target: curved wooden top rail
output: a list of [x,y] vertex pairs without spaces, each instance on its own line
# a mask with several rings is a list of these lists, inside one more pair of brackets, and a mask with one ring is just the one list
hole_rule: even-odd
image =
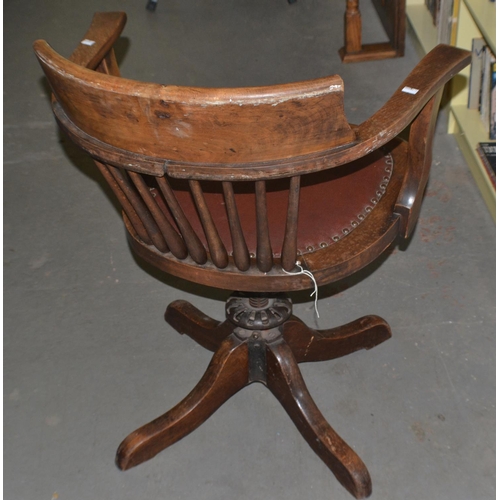
[[264,87],[236,88],[232,89],[183,87],[139,82],[93,71],[67,60],[58,54],[44,41],[36,41],[34,47],[57,100],[69,120],[78,128],[93,138],[112,147],[170,162],[233,164],[263,161],[271,162],[319,152],[353,142],[356,138],[343,113],[343,81],[336,75],[315,80]]
[[[56,53],[45,41],[39,40],[34,43],[35,51],[56,96],[54,110],[61,125],[77,143],[98,159],[117,165],[125,165],[132,170],[159,176],[165,173],[178,178],[225,180],[247,180],[268,179],[311,172],[334,167],[356,159],[384,145],[404,129],[446,81],[469,63],[470,55],[467,51],[442,45],[437,47],[422,60],[384,106],[368,120],[353,130],[345,118],[343,104],[343,82],[338,75],[313,80],[274,86],[224,89],[169,86],[135,81],[94,71],[122,30],[126,20],[125,13],[97,13],[86,36],[96,43],[91,46],[79,46],[69,61]],[[405,88],[417,89],[416,93],[403,92]]]
[[271,165],[264,162],[247,165],[190,165],[169,163],[165,168],[169,175],[180,178],[243,180],[270,179],[282,176],[304,174],[338,166],[355,160],[383,146],[393,139],[409,125],[432,97],[440,90],[445,83],[464,68],[470,64],[471,55],[469,51],[442,44],[436,47],[424,57],[381,109],[360,125],[353,128],[356,135],[356,142],[345,148],[338,148],[327,150],[315,155],[307,155],[284,162],[276,162]]

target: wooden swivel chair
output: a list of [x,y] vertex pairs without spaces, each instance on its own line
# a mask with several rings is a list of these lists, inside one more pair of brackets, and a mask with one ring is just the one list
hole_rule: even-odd
[[[147,460],[195,429],[232,395],[253,381],[265,384],[279,400],[305,439],[340,481],[357,499],[369,496],[372,482],[364,463],[325,421],[305,386],[297,363],[327,360],[375,346],[392,336],[387,322],[376,316],[366,316],[346,325],[323,331],[312,330],[292,314],[292,304],[283,292],[312,288],[312,277],[319,286],[346,277],[374,261],[397,237],[408,238],[415,226],[430,168],[433,132],[443,85],[470,62],[469,52],[441,45],[425,57],[379,111],[359,126],[348,124],[343,111],[343,83],[339,76],[282,85],[251,88],[193,88],[144,83],[120,77],[112,47],[127,19],[124,13],[98,13],[83,41],[68,60],[56,53],[44,40],[35,42],[34,49],[52,89],[54,114],[61,127],[76,144],[89,153],[121,204],[130,245],[140,257],[165,272],[200,284],[236,291],[226,302],[226,321],[218,323],[183,300],[170,303],[165,316],[168,324],[215,353],[204,376],[190,394],[170,411],[130,434],[120,445],[116,458],[119,469],[127,469]],[[407,141],[398,135],[409,126]]]

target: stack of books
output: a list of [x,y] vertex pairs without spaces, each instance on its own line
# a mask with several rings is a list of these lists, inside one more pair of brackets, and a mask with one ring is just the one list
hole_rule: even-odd
[[489,140],[496,140],[496,64],[495,57],[488,46],[482,38],[474,38],[472,41],[472,55],[468,102],[469,109],[477,109],[480,114],[483,123],[489,135]]

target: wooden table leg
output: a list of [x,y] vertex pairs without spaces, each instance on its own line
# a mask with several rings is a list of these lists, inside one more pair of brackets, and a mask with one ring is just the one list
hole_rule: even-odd
[[385,59],[388,58],[400,57],[404,55],[405,13],[405,4],[404,0],[392,0],[389,2],[382,0],[374,0],[374,5],[386,32],[389,38],[389,42],[366,44],[362,44],[362,25],[361,14],[359,8],[359,0],[346,0],[346,9],[344,19],[344,41],[345,45],[338,51],[343,63]]
[[354,53],[361,51],[362,45],[361,39],[362,35],[362,25],[361,14],[359,8],[359,0],[346,0],[346,9],[344,19],[344,30],[345,50],[347,54]]

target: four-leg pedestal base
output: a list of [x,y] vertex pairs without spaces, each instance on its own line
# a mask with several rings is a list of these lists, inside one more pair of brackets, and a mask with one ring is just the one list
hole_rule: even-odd
[[[322,361],[339,357],[361,349],[369,349],[391,337],[390,328],[384,320],[375,316],[366,316],[341,327],[318,331],[310,329],[299,319],[291,314],[291,304],[288,319],[283,318],[283,311],[273,306],[267,314],[280,323],[270,328],[252,329],[239,327],[229,320],[220,323],[210,318],[185,301],[176,301],[169,305],[165,315],[166,321],[180,333],[188,335],[199,344],[215,353],[203,377],[187,397],[168,412],[130,434],[121,444],[117,452],[116,461],[119,468],[125,470],[148,460],[198,427],[227,400],[246,385],[258,381],[267,386],[283,406],[309,445],[330,469],[345,488],[356,498],[365,498],[371,494],[371,480],[365,465],[359,457],[330,426],[320,412],[309,393],[299,370],[298,363],[309,361]],[[243,317],[242,311],[236,310],[236,316]],[[250,317],[249,323],[253,324],[256,314]],[[267,316],[263,315],[263,320],[268,321]]]

